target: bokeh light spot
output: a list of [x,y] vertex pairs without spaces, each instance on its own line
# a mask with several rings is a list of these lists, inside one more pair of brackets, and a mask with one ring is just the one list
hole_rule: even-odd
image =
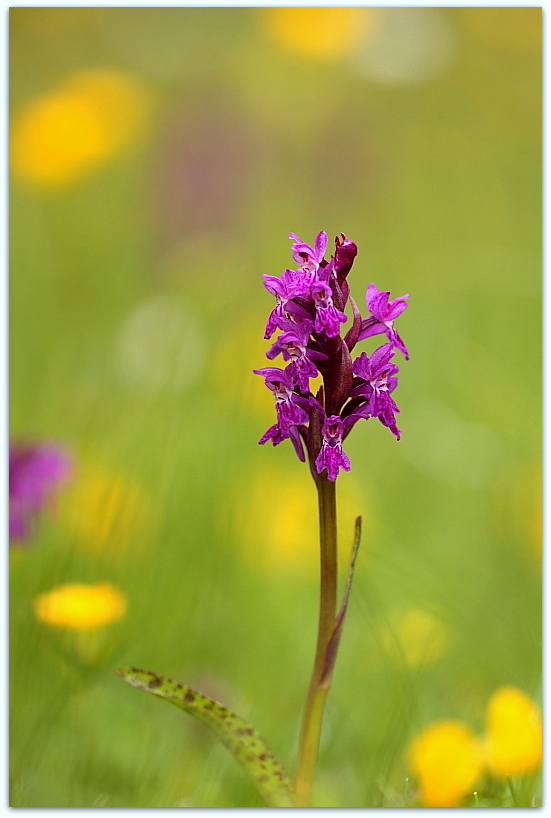
[[201,321],[188,305],[178,298],[166,293],[161,293],[147,299],[141,303],[128,315],[119,332],[116,344],[114,364],[118,374],[129,386],[141,389],[146,394],[154,394],[161,390],[180,392],[196,379],[203,368],[206,356],[206,346],[205,335]]
[[152,504],[144,488],[135,480],[101,466],[86,464],[81,466],[60,510],[60,522],[70,538],[78,546],[113,561],[143,556],[145,545],[150,543],[149,526],[152,521]]
[[439,659],[449,642],[450,635],[447,627],[441,620],[429,613],[417,607],[413,607],[405,611],[398,612],[392,619],[390,625],[385,627],[382,633],[382,646],[387,656],[396,659],[412,669],[434,664]]
[[455,38],[452,26],[442,10],[435,8],[419,8],[415,7],[399,8],[378,8],[379,27],[355,59],[355,63],[359,70],[371,79],[379,82],[398,85],[420,82],[434,76],[448,63],[454,52]]
[[[286,572],[308,578],[317,579],[319,571],[318,523],[315,487],[302,467],[293,473],[292,467],[279,475],[272,468],[260,467],[252,479],[247,481],[247,488],[242,486],[233,500],[234,530],[246,561],[254,568],[268,574]],[[339,555],[339,569],[345,572],[350,556],[355,518],[363,511],[365,516],[365,504],[358,488],[350,479],[345,488],[341,487],[338,509]],[[366,547],[367,537],[363,537],[362,549]]]
[[11,167],[14,175],[26,183],[43,187],[57,187],[76,181],[101,165],[141,132],[146,121],[149,107],[148,95],[137,79],[125,73],[105,70],[93,70],[76,74],[60,87],[48,94],[30,100],[14,116],[11,129]]
[[269,36],[280,45],[289,50],[309,57],[320,58],[337,58],[354,51],[371,35],[375,27],[377,18],[375,9],[352,7],[271,7],[262,10],[264,26]]

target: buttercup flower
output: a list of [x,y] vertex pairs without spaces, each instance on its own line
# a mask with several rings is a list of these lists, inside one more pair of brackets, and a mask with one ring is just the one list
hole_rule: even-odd
[[9,528],[10,540],[17,541],[25,540],[29,536],[32,523],[39,513],[48,503],[60,485],[67,480],[71,472],[71,461],[67,454],[60,448],[52,444],[43,443],[27,444],[10,443],[9,458]]
[[481,751],[479,743],[473,731],[461,722],[450,720],[432,724],[419,734],[409,746],[408,757],[409,765],[419,781],[419,796],[424,805],[431,807],[450,807],[457,806],[473,787],[481,770]]
[[[357,254],[357,245],[343,234],[335,239],[335,251],[328,261],[324,256],[327,248],[327,233],[320,231],[311,246],[293,233],[289,234],[293,259],[299,265],[295,270],[286,269],[280,277],[263,274],[264,286],[277,300],[268,318],[264,336],[268,340],[278,328],[281,332],[265,355],[272,360],[280,354],[288,364],[285,369],[269,368],[252,370],[265,377],[265,384],[275,395],[277,422],[264,433],[259,442],[271,440],[274,446],[290,438],[299,459],[304,460],[306,451],[314,479],[323,472],[332,483],[341,470],[350,471],[350,462],[341,445],[356,422],[375,417],[399,439],[400,435],[394,416],[399,410],[391,395],[397,385],[398,367],[391,361],[396,347],[408,358],[407,349],[394,327],[394,321],[407,307],[407,295],[389,301],[389,293],[380,291],[371,283],[367,290],[366,300],[369,316],[363,319],[350,293],[347,278]],[[364,352],[353,361],[351,354],[357,342],[383,332],[389,341],[374,351],[370,357]],[[352,313],[352,325],[341,338],[341,326],[349,320],[344,310],[348,302]],[[311,390],[310,380],[320,375],[324,383],[315,394]]]
[[529,772],[538,768],[541,764],[542,752],[542,727],[540,710],[532,699],[523,691],[513,686],[505,686],[494,691],[488,703],[486,714],[486,733],[485,750],[487,763],[492,772],[499,775],[511,775]]
[[127,603],[125,596],[116,588],[109,584],[88,585],[79,583],[73,583],[60,586],[37,596],[34,601],[34,609],[37,617],[41,622],[60,628],[83,630],[97,627],[114,622],[120,619],[126,611]]

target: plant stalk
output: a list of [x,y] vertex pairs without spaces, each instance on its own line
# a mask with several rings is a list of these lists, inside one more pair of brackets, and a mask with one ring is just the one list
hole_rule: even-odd
[[306,701],[302,725],[295,790],[297,807],[310,807],[325,703],[329,689],[330,682],[321,684],[328,645],[335,627],[337,592],[337,538],[335,482],[329,481],[324,475],[320,475],[317,481],[319,516],[320,544],[320,600],[317,644],[313,670]]

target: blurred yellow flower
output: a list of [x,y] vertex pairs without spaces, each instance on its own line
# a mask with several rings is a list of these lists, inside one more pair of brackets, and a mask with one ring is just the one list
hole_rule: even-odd
[[[317,493],[306,464],[290,464],[283,475],[268,466],[259,468],[252,480],[248,478],[237,489],[237,496],[231,500],[235,537],[239,543],[248,562],[257,569],[270,573],[283,571],[317,579],[319,570]],[[355,518],[363,511],[365,521],[365,501],[361,500],[358,488],[348,479],[346,487],[340,489],[338,507],[339,553],[339,565],[341,570],[346,570],[352,545]]]
[[537,769],[541,763],[542,753],[542,727],[540,710],[533,700],[523,691],[513,686],[502,686],[493,693],[488,703],[486,714],[486,737],[484,746],[486,762],[493,773],[504,775],[511,775],[528,772]]
[[361,7],[269,7],[262,9],[263,23],[268,35],[280,45],[292,51],[315,58],[337,58],[354,51],[371,35],[376,25],[377,9]]
[[424,805],[431,807],[448,807],[457,806],[474,785],[481,770],[481,751],[480,744],[472,730],[461,722],[450,720],[434,723],[421,732],[411,743],[408,750],[409,765],[419,780],[419,794]]
[[432,664],[441,656],[449,641],[449,632],[447,626],[439,619],[418,607],[413,607],[394,616],[389,626],[385,626],[381,636],[381,644],[386,654],[398,661],[403,662],[411,669]]
[[[261,418],[267,427],[273,423],[274,407],[273,395],[266,389],[263,378],[252,373],[253,369],[265,366],[265,353],[268,346],[261,334],[266,321],[266,313],[258,314],[254,315],[240,323],[234,331],[225,335],[223,340],[215,351],[212,370],[212,381],[219,394],[221,400],[243,412],[251,410]],[[259,438],[266,429],[259,427]]]
[[147,118],[149,103],[147,92],[137,79],[127,73],[105,70],[91,70],[78,73],[53,92],[31,100],[14,115],[10,136],[11,167],[14,174],[27,183],[44,187],[55,187],[75,181],[101,165],[134,137],[140,134]]
[[136,481],[101,466],[85,464],[80,466],[72,486],[65,495],[60,517],[71,539],[79,546],[114,560],[124,558],[131,547],[133,558],[141,554],[145,546],[152,541],[148,528],[153,521],[152,504],[143,487]]
[[119,620],[125,613],[127,606],[126,598],[118,589],[108,584],[89,585],[77,583],[70,583],[55,588],[36,597],[34,601],[35,614],[40,621],[59,628],[77,629],[84,629],[95,628]]

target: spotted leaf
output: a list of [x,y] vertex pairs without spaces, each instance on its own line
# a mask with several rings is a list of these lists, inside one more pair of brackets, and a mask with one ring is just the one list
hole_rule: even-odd
[[116,674],[133,687],[162,698],[189,713],[210,728],[224,745],[228,748],[252,780],[267,803],[271,807],[293,807],[293,790],[285,770],[259,733],[243,719],[223,705],[205,696],[191,688],[155,673],[135,668],[123,668],[115,670]]

